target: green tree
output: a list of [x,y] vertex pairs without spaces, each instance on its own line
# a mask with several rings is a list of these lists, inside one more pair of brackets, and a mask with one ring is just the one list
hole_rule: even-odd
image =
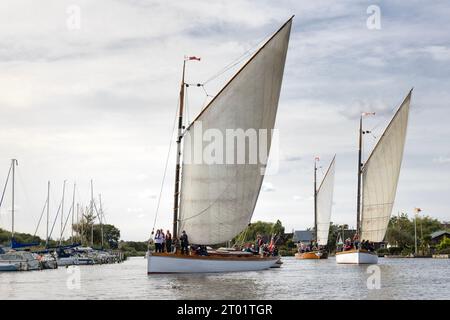
[[95,223],[97,216],[87,207],[82,210],[82,218],[79,223],[74,225],[74,231],[76,234],[73,239],[70,239],[72,243],[79,242],[83,245],[91,245],[92,242],[94,246],[102,246],[102,230],[103,232],[103,247],[108,248],[114,249],[118,248],[119,241],[120,237],[120,230],[113,225],[109,224],[103,224]]
[[273,235],[282,235],[285,229],[282,225],[281,221],[277,220],[276,223],[272,223],[259,221],[252,223],[243,231],[232,240],[232,242],[240,244],[248,242],[252,242],[256,240],[258,234],[265,237],[269,238]]
[[412,250],[415,245],[415,224],[417,227],[417,232],[418,246],[422,254],[427,254],[431,240],[431,233],[432,233],[441,229],[441,223],[436,219],[426,216],[418,216],[416,222],[414,219],[410,219],[406,213],[401,213],[400,215],[391,217],[386,234],[385,240],[391,245],[397,247],[401,250],[407,251],[406,249]]
[[445,250],[449,248],[450,248],[450,239],[445,236],[444,237],[439,244],[438,243],[437,249],[441,251],[441,250]]
[[[341,225],[334,224],[333,222],[330,222],[329,234],[328,239],[327,245],[328,249],[329,252],[333,252],[336,251],[336,244],[340,236],[342,237],[342,232],[344,229],[344,237],[351,236],[347,233],[345,233],[346,229],[348,232],[348,226],[347,224]],[[346,239],[341,239],[344,240]]]

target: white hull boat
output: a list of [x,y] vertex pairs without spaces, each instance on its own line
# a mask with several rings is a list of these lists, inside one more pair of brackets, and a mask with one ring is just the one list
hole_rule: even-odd
[[377,264],[378,262],[378,257],[376,253],[362,250],[352,250],[348,251],[338,252],[336,254],[336,262],[339,264]]
[[12,263],[0,262],[0,272],[15,271],[19,271],[19,265],[14,263]]
[[16,251],[18,252],[11,252],[0,255],[0,269],[3,271],[23,271],[40,270],[41,266],[38,260],[34,256],[32,253],[26,252]]
[[84,257],[79,257],[75,256],[73,257],[67,257],[59,258],[57,261],[57,265],[60,266],[80,265],[91,265],[95,264],[94,260],[90,258]]
[[171,254],[162,254],[148,253],[148,274],[175,273],[204,273],[227,272],[258,271],[268,269],[275,265],[279,258],[277,257],[262,257],[258,256],[246,257],[237,257],[233,255],[229,256],[195,256]]

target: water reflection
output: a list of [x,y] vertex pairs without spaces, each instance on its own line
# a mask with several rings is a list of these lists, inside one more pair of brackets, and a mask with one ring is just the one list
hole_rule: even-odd
[[378,264],[380,289],[369,290],[366,282],[373,274],[367,272],[367,266],[337,265],[333,258],[326,260],[296,260],[292,258],[284,258],[283,268],[257,272],[217,274],[166,275],[146,275],[146,260],[142,258],[134,258],[122,264],[111,265],[79,266],[80,285],[78,289],[70,289],[67,284],[71,275],[65,267],[53,270],[13,273],[0,273],[0,299],[189,299],[193,300],[200,299],[353,299],[450,299],[450,260],[426,259],[380,259]]

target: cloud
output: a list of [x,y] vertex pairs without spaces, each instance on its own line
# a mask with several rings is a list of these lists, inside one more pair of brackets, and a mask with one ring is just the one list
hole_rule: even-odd
[[155,199],[157,198],[157,194],[150,189],[145,189],[139,193],[139,197],[142,199]]
[[[146,240],[153,225],[153,214],[160,188],[177,106],[183,55],[201,55],[202,63],[188,64],[187,82],[202,82],[248,51],[252,52],[288,18],[295,14],[276,123],[280,131],[280,149],[282,156],[279,173],[263,185],[253,218],[270,221],[276,211],[287,230],[311,226],[312,159],[318,154],[325,161],[337,152],[339,164],[336,174],[335,203],[332,220],[338,223],[354,222],[356,177],[355,173],[357,120],[361,111],[375,111],[377,116],[364,119],[369,130],[378,125],[376,135],[382,130],[410,88],[415,87],[403,164],[394,209],[410,207],[413,198],[434,216],[442,218],[450,204],[448,197],[450,173],[443,165],[437,174],[436,164],[447,164],[445,139],[450,133],[445,119],[449,118],[450,85],[448,66],[450,36],[447,15],[450,5],[445,0],[426,7],[420,2],[389,1],[381,3],[382,29],[374,31],[366,29],[367,3],[344,0],[332,4],[327,0],[309,2],[285,1],[274,5],[273,1],[206,1],[194,0],[165,2],[137,0],[117,1],[76,1],[81,9],[81,29],[72,31],[66,27],[68,0],[54,1],[44,7],[34,1],[0,1],[0,88],[0,178],[6,175],[10,158],[18,158],[28,197],[20,191],[24,187],[18,184],[16,204],[25,208],[16,215],[16,230],[33,233],[45,197],[47,180],[52,182],[51,217],[55,217],[63,179],[76,180],[79,191],[78,202],[86,204],[90,198],[89,181],[94,178],[95,194],[100,193],[108,213],[108,222],[118,226],[125,240]],[[159,227],[170,228],[173,203],[174,153],[173,147],[157,219]],[[206,101],[204,91],[189,88],[187,118],[192,120]],[[245,60],[209,83],[206,90],[215,95]],[[9,226],[8,215],[2,208],[2,225]],[[371,149],[367,138],[366,151]]]
[[263,182],[261,190],[264,192],[274,192],[276,190],[272,183],[268,182]]
[[450,162],[450,157],[443,156],[439,156],[439,157],[433,159],[433,162],[439,164],[449,164]]
[[290,162],[296,162],[302,160],[302,157],[298,155],[285,155],[282,160]]

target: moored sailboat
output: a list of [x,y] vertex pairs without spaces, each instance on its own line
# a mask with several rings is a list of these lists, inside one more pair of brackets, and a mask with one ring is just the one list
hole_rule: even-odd
[[331,216],[333,197],[335,166],[335,158],[334,156],[318,189],[317,187],[317,163],[318,159],[316,156],[314,164],[314,236],[315,234],[314,241],[318,247],[313,250],[306,251],[302,250],[294,255],[298,259],[328,259],[328,252],[322,248],[327,245]]
[[[187,161],[187,154],[195,154],[196,136],[207,130],[214,130],[226,137],[227,130],[270,130],[267,145],[267,152],[270,147],[280,92],[292,21],[292,17],[266,42],[234,76],[203,110],[191,124],[183,131],[184,76],[185,62],[183,68],[183,76],[181,85],[178,130],[174,204],[174,218],[173,237],[177,238],[182,230],[188,232],[190,243],[198,245],[214,245],[224,243],[232,239],[247,227],[252,217],[265,173],[265,164],[260,161],[256,163],[194,163]],[[268,269],[278,261],[278,257],[257,255],[248,252],[209,250],[207,255],[183,255],[176,253],[148,253],[148,273],[188,273],[244,271]],[[181,166],[181,142],[184,138],[183,161]],[[245,148],[245,159],[249,158],[249,148]]]
[[[357,206],[357,235],[360,235],[359,239],[377,243],[382,242],[385,236],[395,198],[405,143],[412,89],[402,103],[372,151],[367,161],[363,165],[362,158],[362,143],[363,135],[369,131],[363,131],[362,121],[364,114],[360,117],[359,140],[358,175]],[[336,253],[336,262],[344,264],[375,264],[379,261],[376,253],[357,246],[353,249]]]

